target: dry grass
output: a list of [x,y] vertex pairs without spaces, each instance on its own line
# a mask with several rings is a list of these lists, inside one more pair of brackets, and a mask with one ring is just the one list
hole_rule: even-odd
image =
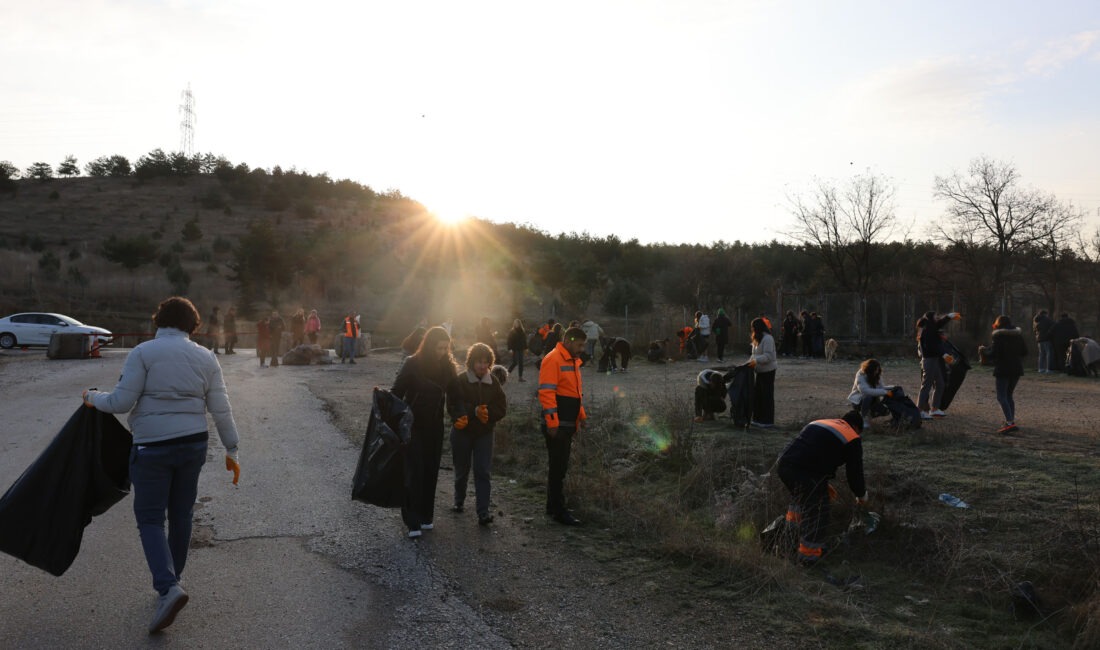
[[[1074,453],[1096,442],[1085,426],[1058,435],[1066,444],[1039,437],[1008,441],[979,430],[965,412],[910,433],[898,433],[879,424],[864,447],[873,508],[883,516],[874,535],[845,534],[854,513],[842,475],[837,481],[843,499],[832,508],[833,549],[826,569],[838,575],[860,574],[862,590],[844,591],[761,551],[758,532],[786,508],[788,494],[771,471],[775,457],[794,432],[733,431],[722,421],[701,426],[691,423],[690,403],[681,390],[626,397],[613,391],[589,408],[593,425],[578,438],[567,489],[584,515],[637,542],[642,551],[681,561],[732,599],[753,595],[755,607],[772,608],[778,621],[793,607],[814,612],[821,638],[843,644],[907,647],[1011,646],[1038,647],[1097,647],[1100,598],[1100,477],[1094,459]],[[523,482],[537,492],[544,478],[542,439],[509,437],[497,446],[506,461],[500,471],[528,474]],[[1036,586],[1041,614],[1036,617],[1013,603],[1012,593],[1025,579]],[[510,430],[529,432],[537,428],[537,403],[513,406]],[[810,421],[823,412],[815,400],[795,400],[787,407],[795,421]],[[939,492],[957,493],[974,506],[969,509],[948,508],[937,500]],[[1059,386],[1043,386],[1044,391],[1060,392]]]

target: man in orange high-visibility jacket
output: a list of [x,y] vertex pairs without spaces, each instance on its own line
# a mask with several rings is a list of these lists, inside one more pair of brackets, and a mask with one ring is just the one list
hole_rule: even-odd
[[350,364],[355,364],[356,347],[360,331],[360,325],[356,317],[354,312],[350,312],[345,316],[341,355],[341,363],[345,363],[345,359],[350,359]]
[[865,505],[867,494],[863,469],[861,436],[863,420],[859,411],[851,410],[839,419],[816,420],[806,425],[794,440],[790,442],[781,454],[778,461],[778,475],[793,497],[786,518],[788,524],[800,530],[798,556],[803,563],[812,564],[821,558],[825,549],[824,538],[828,522],[828,512],[830,493],[836,494],[829,485],[829,479],[834,477],[838,467],[844,464],[849,487],[857,497],[856,505]]
[[546,511],[556,521],[565,525],[577,525],[581,523],[565,506],[563,486],[567,470],[573,437],[582,427],[586,417],[582,402],[581,353],[584,349],[586,338],[584,331],[578,327],[572,327],[565,331],[563,338],[541,361],[539,376],[538,396],[542,409],[542,427],[549,458]]

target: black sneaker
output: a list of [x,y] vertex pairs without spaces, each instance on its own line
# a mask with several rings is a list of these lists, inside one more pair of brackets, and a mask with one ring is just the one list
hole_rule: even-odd
[[491,524],[494,520],[493,514],[484,514],[478,516],[478,524],[482,526],[487,526]]
[[454,513],[462,513],[464,510],[464,506],[461,504],[455,504],[451,507],[451,511]]

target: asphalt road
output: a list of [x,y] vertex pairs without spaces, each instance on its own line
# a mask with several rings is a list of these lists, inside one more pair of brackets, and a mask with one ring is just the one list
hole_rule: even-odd
[[[0,648],[122,648],[145,647],[229,648],[393,648],[397,647],[480,648],[511,647],[457,596],[456,586],[435,568],[425,545],[405,539],[398,513],[350,501],[349,494],[358,451],[330,422],[320,403],[291,369],[260,369],[249,350],[238,356],[221,358],[241,439],[241,485],[233,487],[212,422],[209,461],[200,479],[194,538],[183,585],[192,598],[175,622],[163,635],[146,634],[155,599],[128,497],[86,527],[81,551],[70,570],[58,578],[0,553]],[[40,351],[4,351],[0,371],[4,423],[0,430],[0,490],[8,487],[37,456],[78,407],[83,387],[113,388],[127,350],[106,350],[102,359],[51,361]],[[370,399],[370,387],[364,387],[363,400]]]

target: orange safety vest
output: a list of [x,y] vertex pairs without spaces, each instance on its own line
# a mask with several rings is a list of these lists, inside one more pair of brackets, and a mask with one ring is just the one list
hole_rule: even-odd
[[811,423],[831,431],[844,445],[860,438],[860,435],[845,421],[841,419],[823,419],[814,421]]
[[352,316],[345,319],[345,331],[344,336],[350,338],[358,338],[357,324]]

